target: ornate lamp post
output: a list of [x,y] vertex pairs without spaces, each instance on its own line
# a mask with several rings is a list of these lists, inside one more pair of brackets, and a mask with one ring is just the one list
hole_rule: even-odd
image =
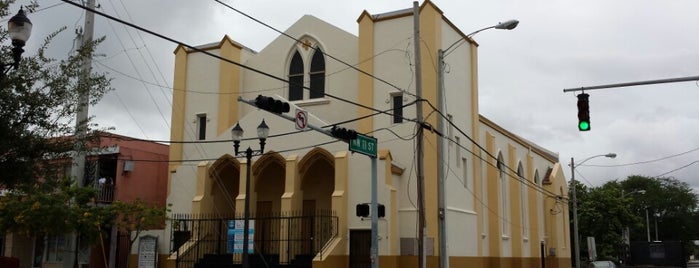
[[22,53],[24,52],[23,48],[26,42],[29,38],[31,34],[32,24],[30,20],[26,16],[23,8],[20,8],[19,12],[8,21],[8,33],[12,41],[13,49],[12,48],[13,56],[13,63],[0,63],[0,78],[4,78],[7,72],[12,68],[18,68],[21,58]]
[[234,151],[236,156],[245,156],[247,161],[246,168],[245,201],[244,199],[244,214],[243,245],[242,262],[243,268],[248,268],[250,267],[248,255],[249,245],[250,196],[251,165],[252,155],[262,155],[264,152],[265,141],[269,134],[269,128],[263,120],[257,128],[257,135],[259,140],[260,148],[259,150],[253,150],[249,147],[243,152],[239,152],[240,142],[243,136],[244,131],[237,122],[231,132],[234,143]]

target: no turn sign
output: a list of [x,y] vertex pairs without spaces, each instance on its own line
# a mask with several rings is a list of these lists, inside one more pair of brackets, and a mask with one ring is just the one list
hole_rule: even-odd
[[308,112],[300,109],[296,109],[295,112],[295,128],[298,130],[304,130],[307,128],[308,124]]

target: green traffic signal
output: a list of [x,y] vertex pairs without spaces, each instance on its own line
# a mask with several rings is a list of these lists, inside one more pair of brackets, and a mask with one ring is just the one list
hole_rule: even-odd
[[590,129],[590,127],[589,122],[585,121],[580,121],[578,126],[580,131],[589,131]]
[[579,124],[578,125],[579,131],[590,131],[590,123],[589,100],[589,94],[582,93],[582,94],[577,95],[578,101],[577,103]]

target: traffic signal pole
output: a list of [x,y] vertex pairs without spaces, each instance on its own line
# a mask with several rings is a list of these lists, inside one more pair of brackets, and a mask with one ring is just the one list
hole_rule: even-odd
[[685,82],[692,81],[699,81],[699,76],[691,76],[689,77],[685,77],[665,79],[652,80],[632,82],[621,83],[602,85],[587,87],[573,88],[563,89],[563,92],[569,92],[590,90],[612,88],[645,85],[667,83]]
[[[378,194],[377,161],[376,148],[374,148],[373,155],[365,152],[359,152],[366,155],[371,159],[371,202],[370,206],[371,224],[371,247],[370,251],[371,255],[371,268],[379,268],[378,239]],[[307,128],[314,130],[331,137],[338,138],[331,132],[320,127],[309,124],[307,124]],[[271,111],[269,111],[273,114],[293,122],[295,122],[296,118],[287,114]],[[247,100],[239,96],[238,101],[260,108],[254,100]],[[341,138],[344,142],[352,143],[352,140]],[[269,100],[268,97],[263,97],[267,100]],[[264,96],[258,96],[259,98]]]

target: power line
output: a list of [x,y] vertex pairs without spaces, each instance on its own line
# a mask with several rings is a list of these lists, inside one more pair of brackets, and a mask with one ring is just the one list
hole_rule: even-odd
[[[171,127],[163,112],[154,97],[151,93],[148,86],[143,82],[141,82],[150,99],[154,105],[159,114],[160,114],[161,118],[167,127]],[[144,81],[133,60],[129,53],[125,53],[129,62],[134,70],[137,74],[140,79],[138,81]],[[118,34],[116,30],[111,21],[108,21],[111,28],[118,40],[121,47],[125,50],[127,48],[121,38]],[[112,3],[112,6],[115,10],[118,16],[116,9]],[[126,31],[130,38],[131,37],[129,33],[130,32]],[[132,38],[131,38],[134,45],[136,45]],[[148,68],[152,75],[152,72],[148,66]],[[141,55],[143,58],[142,54]]]
[[[381,78],[377,77],[346,62],[323,51],[315,47],[311,47],[316,51],[319,51],[324,55],[333,59],[361,73],[370,77],[387,85],[407,94],[415,96],[414,94],[410,93],[391,83]],[[224,6],[248,18],[266,27],[299,43],[303,43],[302,41],[284,32],[277,29],[272,26],[241,11],[229,5],[224,3],[219,0],[213,0]]]
[[[433,106],[428,100],[423,100],[434,110],[432,111],[437,113],[447,122],[455,129],[469,140],[472,144],[476,145],[479,149],[485,153],[490,157],[497,160],[498,158],[490,153],[477,142],[469,136],[440,111]],[[460,144],[456,143],[449,138],[444,136],[443,133],[439,133],[438,131],[435,131],[436,134],[441,137],[453,142],[473,155],[492,166],[494,165],[485,159]],[[517,173],[514,169],[503,163],[500,165],[503,166],[512,173],[517,174]],[[557,196],[556,194],[542,187],[540,188],[547,192],[551,196]],[[432,127],[428,125],[424,125],[431,130]],[[533,183],[525,179],[529,185]],[[541,186],[536,185],[537,189]],[[499,169],[501,167],[495,167]]]
[[[38,13],[45,10],[65,4],[66,3],[58,3],[42,8],[27,13],[33,14]],[[0,20],[0,22],[4,22],[9,20],[11,18],[8,18]]]
[[[263,71],[223,57],[214,54],[208,51],[185,43],[147,29],[142,27],[107,14],[84,6],[76,3],[71,2],[68,0],[60,0],[77,7],[94,13],[109,19],[120,23],[163,39],[180,45],[192,50],[209,56],[232,64],[269,78],[292,85],[296,85],[285,79]],[[392,116],[392,114],[387,112],[352,101],[338,97],[328,93],[324,93],[324,95],[337,100],[357,106],[362,108]],[[304,85],[297,85],[311,92],[316,90]],[[411,121],[415,120],[403,117],[404,120]]]
[[637,165],[651,163],[660,161],[672,158],[690,153],[699,150],[699,147],[683,152],[667,156],[651,160],[643,161],[636,162],[623,164],[609,165],[582,165],[580,166],[597,167],[619,167]]
[[[195,162],[208,161],[215,161],[220,158],[213,158],[191,159],[167,160],[162,160],[140,159],[129,159],[123,158],[123,160],[127,160],[136,162],[140,162],[171,163]],[[311,145],[283,150],[268,152],[266,152],[260,156],[271,154],[283,153],[296,151],[301,150],[314,148],[342,141],[340,140],[333,140],[328,142],[318,143]],[[245,156],[232,156],[235,158],[245,158]],[[258,138],[254,138],[250,140],[255,140]]]
[[[501,171],[501,166],[507,167],[507,170],[504,171],[504,174],[511,178],[516,180],[530,188],[547,195],[553,197],[558,195],[544,188],[533,182],[532,182],[521,176],[516,172],[505,164],[501,162],[500,166],[489,162],[484,158],[476,154],[472,151],[460,144],[455,142],[449,137],[439,136],[442,138],[451,142],[455,144],[459,147],[465,150],[488,165],[496,168]],[[506,171],[509,170],[510,172]]]
[[699,163],[699,160],[696,160],[690,163],[675,169],[669,171],[661,174],[659,175],[653,176],[656,178],[661,177],[670,173],[672,173],[679,170],[686,168],[696,163]]

